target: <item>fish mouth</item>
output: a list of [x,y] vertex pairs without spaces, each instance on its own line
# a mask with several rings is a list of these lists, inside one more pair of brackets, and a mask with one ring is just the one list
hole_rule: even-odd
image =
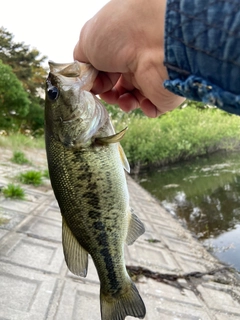
[[66,77],[81,77],[85,74],[88,74],[89,76],[89,72],[92,71],[97,75],[97,71],[91,64],[83,63],[78,62],[80,61],[75,60],[74,62],[68,63],[56,63],[50,60],[48,63],[49,63],[50,71],[52,73],[59,74]]
[[52,61],[49,61],[50,73],[60,78],[64,77],[65,78],[66,86],[71,86],[75,84],[73,83],[77,83],[80,84],[81,91],[82,90],[90,91],[92,89],[93,83],[97,76],[98,72],[91,64],[82,63],[78,61],[74,60],[76,61],[69,63],[56,63]]
[[59,74],[63,75],[67,77],[76,77],[80,76],[79,69],[75,63],[56,63],[50,60],[48,63],[50,68],[50,72],[53,73]]

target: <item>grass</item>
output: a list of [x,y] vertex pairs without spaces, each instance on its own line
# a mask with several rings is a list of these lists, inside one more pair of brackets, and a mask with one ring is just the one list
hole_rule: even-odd
[[42,137],[35,138],[31,136],[27,136],[19,133],[10,133],[9,135],[5,136],[0,136],[0,147],[4,147],[14,149],[12,150],[17,150],[21,145],[21,148],[24,147],[34,148],[41,149],[45,148],[45,143],[43,135]]
[[29,164],[30,162],[26,157],[24,153],[20,151],[14,151],[13,154],[13,158],[12,156],[11,161],[17,164]]
[[21,187],[21,186],[10,183],[10,184],[7,185],[7,187],[3,188],[2,193],[3,191],[3,195],[7,198],[21,199],[22,201],[25,197],[25,192]]
[[39,171],[29,170],[31,171],[24,172],[26,173],[21,173],[18,177],[19,181],[25,184],[29,184],[31,185],[38,186],[42,184],[42,173]]

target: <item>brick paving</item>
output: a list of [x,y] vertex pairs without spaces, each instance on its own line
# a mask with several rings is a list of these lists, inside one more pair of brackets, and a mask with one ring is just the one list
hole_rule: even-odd
[[[37,188],[23,185],[27,195],[26,200],[9,200],[0,195],[0,320],[100,320],[99,291],[99,282],[95,268],[90,258],[88,274],[86,278],[81,278],[74,275],[67,269],[63,255],[61,241],[61,217],[58,206],[48,181],[46,180],[45,185]],[[167,274],[166,278],[160,282],[143,275],[138,277],[137,286],[146,305],[147,311],[146,320],[176,320],[180,319],[191,320],[234,320],[240,319],[240,281],[237,273],[227,269],[208,253],[203,246],[168,213],[160,205],[157,201],[128,176],[128,183],[131,200],[131,205],[146,227],[146,232],[132,246],[126,247],[126,261],[127,265],[136,267],[140,266],[161,275]],[[6,186],[21,171],[29,170],[29,165],[22,166],[14,164],[9,161],[12,155],[10,151],[2,149],[0,156],[0,187]],[[44,151],[31,154],[35,169],[42,170],[47,169],[46,160]],[[179,278],[175,281],[168,279],[171,275]],[[127,317],[128,320],[137,318]]]

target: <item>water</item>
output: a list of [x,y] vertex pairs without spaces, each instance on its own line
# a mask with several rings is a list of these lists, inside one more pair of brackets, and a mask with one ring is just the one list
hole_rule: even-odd
[[143,187],[160,200],[162,204],[170,213],[178,218],[204,245],[210,251],[218,258],[222,261],[234,267],[240,272],[240,153],[220,153],[187,162],[183,162],[163,169],[156,169],[144,170],[132,177]]

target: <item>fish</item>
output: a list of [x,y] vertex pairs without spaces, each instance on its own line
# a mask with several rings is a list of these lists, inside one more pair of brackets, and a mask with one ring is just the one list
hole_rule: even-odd
[[46,151],[51,184],[62,215],[62,242],[64,255],[67,266],[73,274],[83,277],[87,276],[89,254],[91,256],[97,271],[100,283],[100,308],[102,320],[123,320],[128,315],[141,319],[145,317],[146,309],[143,301],[134,283],[131,279],[127,271],[124,259],[124,246],[133,244],[138,237],[143,234],[145,230],[144,226],[130,206],[125,171],[130,172],[129,164],[120,142],[126,133],[127,127],[116,133],[113,127],[109,114],[101,102],[91,91],[93,84],[98,72],[92,65],[76,61],[69,63],[57,63],[49,61],[50,70],[46,82],[45,115],[45,133]]

